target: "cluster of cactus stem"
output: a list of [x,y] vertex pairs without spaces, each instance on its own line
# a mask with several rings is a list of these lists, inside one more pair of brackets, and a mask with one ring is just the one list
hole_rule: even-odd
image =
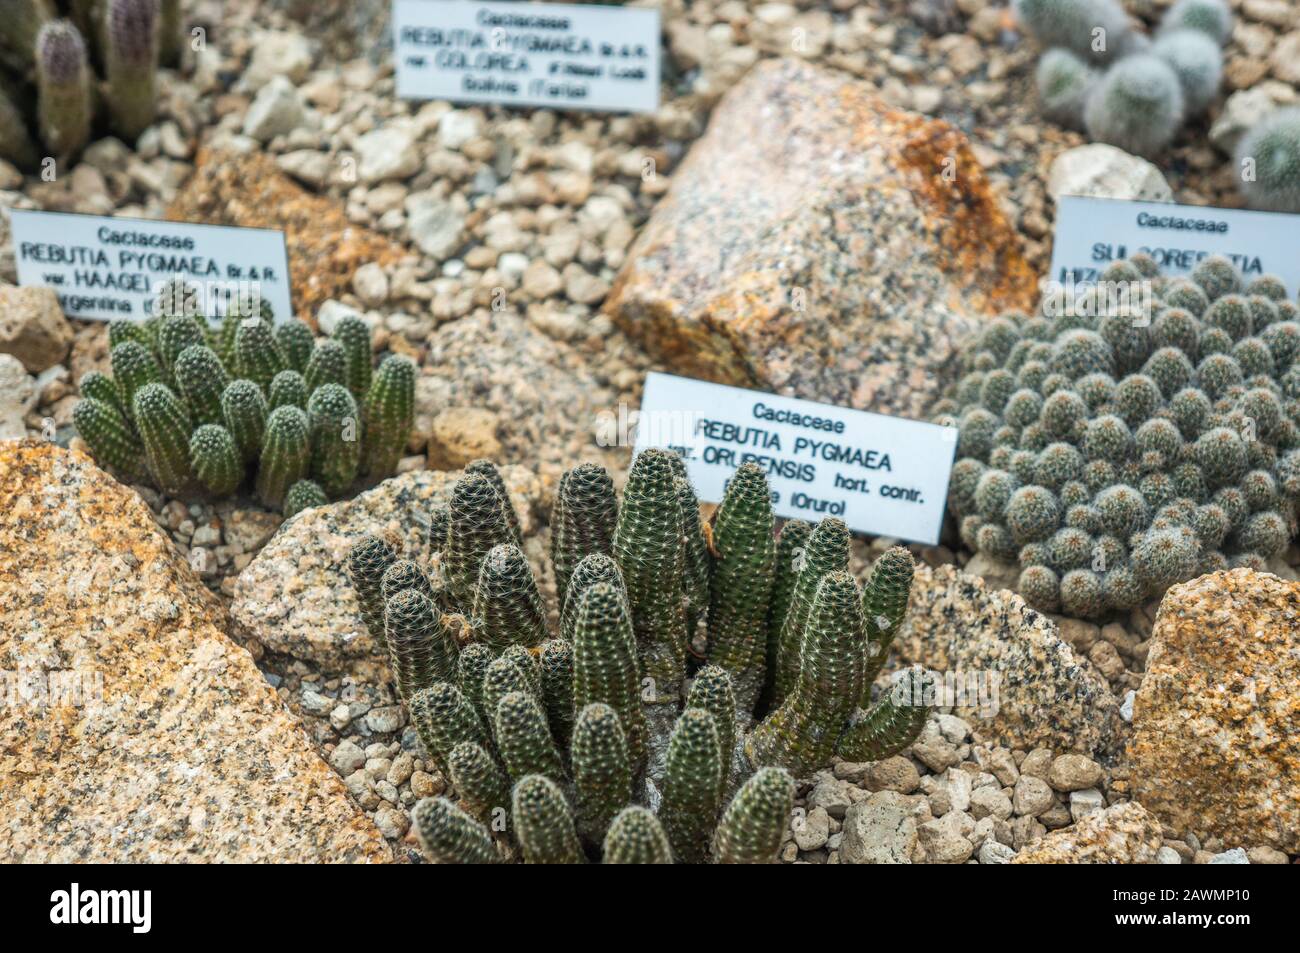
[[1043,113],[1058,124],[1086,132],[1093,141],[1107,143],[1141,156],[1155,157],[1168,146],[1185,122],[1199,115],[1218,97],[1223,71],[1222,47],[1231,32],[1232,14],[1225,0],[1178,0],[1161,20],[1154,39],[1134,29],[1119,0],[1016,0],[1017,17],[1045,49],[1035,76]]
[[[38,166],[47,155],[60,163],[74,158],[90,141],[102,114],[102,127],[132,144],[155,119],[157,108],[157,72],[160,65],[171,66],[179,60],[182,42],[180,0],[8,0],[0,26],[0,157],[26,169]],[[98,63],[103,79],[95,72]]]
[[330,338],[316,339],[307,325],[296,317],[276,324],[268,306],[260,300],[233,300],[224,316],[211,322],[197,312],[192,291],[175,283],[160,294],[154,315],[143,322],[120,321],[110,324],[112,377],[93,371],[80,381],[81,400],[74,409],[74,424],[97,460],[129,480],[150,482],[172,497],[228,497],[248,485],[264,505],[282,510],[286,517],[347,493],[359,479],[376,481],[391,474],[403,453],[413,424],[415,367],[408,357],[388,355],[374,371],[369,329],[359,317],[345,315]]
[[495,466],[475,461],[430,514],[429,561],[407,560],[387,539],[367,534],[353,546],[347,568],[368,631],[387,650],[396,684],[429,757],[446,774],[457,797],[421,800],[413,824],[428,854],[438,862],[473,863],[521,858],[530,863],[774,863],[790,821],[797,779],[840,759],[861,762],[885,758],[909,746],[923,727],[933,686],[926,673],[909,668],[874,702],[871,689],[906,611],[914,564],[906,548],[882,554],[862,588],[849,573],[849,533],[840,520],[786,522],[778,538],[766,477],[751,463],[734,472],[723,501],[706,525],[680,456],[649,448],[636,456],[620,503],[606,471],[587,462],[563,474],[550,523],[559,628],[552,631],[535,573],[521,547],[519,521]]
[[1285,551],[1296,533],[1300,491],[1300,313],[1280,279],[1266,274],[1245,279],[1227,258],[1205,257],[1187,277],[1162,276],[1154,259],[1142,254],[1108,267],[1094,286],[1076,286],[1073,300],[1048,292],[1039,316],[1007,315],[992,321],[963,355],[965,372],[953,395],[936,405],[936,420],[959,428],[958,452],[950,484],[950,500],[964,544],[998,560],[1020,563],[1020,592],[1039,609],[1090,619],[1133,609],[1178,583],[1208,572],[1237,567],[1261,568]]

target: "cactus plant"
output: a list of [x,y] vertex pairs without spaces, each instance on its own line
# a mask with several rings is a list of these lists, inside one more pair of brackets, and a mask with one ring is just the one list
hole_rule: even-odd
[[[1143,261],[1116,264],[1107,274],[1150,282],[1153,298],[1150,326],[1133,327],[1133,317],[1100,308],[1094,315],[1007,316],[974,340],[962,359],[966,374],[937,410],[937,418],[960,429],[950,500],[968,544],[997,559],[1020,561],[1020,592],[1037,608],[1093,619],[1128,610],[1162,595],[1169,585],[1222,565],[1265,563],[1295,537],[1300,496],[1282,488],[1282,461],[1300,445],[1300,391],[1295,390],[1300,322],[1281,319],[1276,303],[1286,290],[1270,275],[1245,282],[1228,259],[1214,256],[1202,260],[1187,278],[1165,278]],[[990,409],[981,391],[998,368],[1024,377],[1023,385],[998,413]],[[1057,373],[1025,378],[1030,349]],[[995,448],[986,436],[1004,430],[1007,444]]]
[[1084,123],[1091,139],[1119,147],[1125,151],[1148,158],[1156,156],[1168,146],[1184,120],[1186,107],[1179,77],[1166,61],[1156,56],[1143,54],[1123,59],[1106,72],[1089,96],[1084,111]]
[[1246,201],[1252,208],[1283,212],[1300,213],[1300,106],[1273,111],[1248,130],[1239,143],[1236,152],[1238,187]]
[[328,497],[320,485],[311,480],[303,479],[293,484],[286,493],[282,510],[284,518],[287,520],[306,509],[328,504]]
[[[235,470],[207,468],[208,478],[188,479],[176,460],[164,468],[170,493],[227,496],[250,484],[266,506],[281,506],[291,486],[308,478],[315,491],[304,488],[294,502],[297,507],[319,505],[316,490],[333,499],[344,495],[357,483],[366,449],[370,480],[389,475],[405,445],[412,419],[414,398],[413,365],[405,358],[388,357],[381,366],[365,396],[366,414],[346,385],[349,355],[338,342],[326,340],[313,345],[309,329],[297,319],[275,327],[268,308],[259,300],[232,302],[232,310],[210,333],[188,303],[196,300],[191,288],[174,282],[163,290],[148,323],[121,321],[110,324],[112,378],[93,372],[82,379],[83,396],[113,405],[124,415],[129,434],[123,435],[94,404],[78,417],[87,427],[77,429],[98,459],[132,477],[140,476],[118,437],[127,436],[127,445],[144,444],[144,428],[158,429],[155,421],[140,422],[135,415],[135,394],[148,383],[165,385],[192,428],[219,426],[230,436],[239,462]],[[227,441],[209,430],[199,444],[212,454],[220,441],[225,456]],[[165,489],[152,465],[148,471],[160,489]],[[185,440],[188,456],[192,433]]]
[[[75,158],[87,144],[96,130],[96,105],[102,101],[106,107],[103,126],[131,144],[154,122],[157,110],[157,66],[175,66],[179,60],[183,26],[179,0],[77,0],[13,0],[6,7],[0,26],[0,121],[0,155],[23,168],[34,168],[46,154],[61,162]],[[100,78],[93,73],[93,63],[103,67],[103,97],[99,96]],[[26,123],[25,115],[35,116],[35,136]],[[34,91],[34,102],[24,95],[28,87]]]
[[[1065,126],[1086,131],[1090,138],[1150,158],[1165,150],[1185,121],[1203,112],[1217,96],[1223,76],[1222,45],[1231,29],[1231,14],[1224,0],[1180,0],[1162,19],[1154,42],[1145,34],[1133,31],[1123,7],[1115,0],[1015,0],[1020,21],[1036,36],[1045,49],[1035,77],[1044,115]],[[993,381],[1014,381],[1014,377],[1003,370]],[[1002,412],[1002,406],[989,406],[991,411]]]
[[[737,471],[706,547],[712,600],[705,617],[708,661],[691,678],[685,658],[670,650],[685,633],[690,569],[685,558],[691,521],[682,517],[681,471],[663,451],[646,450],[635,461],[621,506],[611,499],[600,469],[585,465],[563,476],[556,506],[595,498],[606,532],[618,512],[609,555],[598,544],[574,565],[561,593],[561,639],[549,634],[532,570],[503,511],[501,496],[482,466],[467,469],[431,516],[430,544],[436,557],[427,571],[372,534],[358,539],[347,564],[367,628],[384,615],[391,666],[426,755],[449,772],[476,844],[512,841],[528,863],[574,863],[602,858],[608,863],[773,863],[787,827],[795,790],[791,774],[805,777],[843,756],[870,760],[895,754],[916,739],[929,713],[929,675],[909,669],[874,703],[866,681],[879,670],[906,608],[913,566],[906,549],[889,550],[873,566],[863,591],[847,571],[848,533],[841,521],[789,525],[777,545],[765,476],[755,467]],[[795,680],[779,705],[756,696],[782,645],[772,632],[800,634],[791,654]],[[592,537],[577,530],[557,551],[571,563]],[[579,527],[581,522],[560,512],[551,526]],[[509,825],[498,810],[512,784]],[[449,852],[441,841],[426,849],[438,860]],[[1268,498],[1269,487],[1260,481],[1251,498]],[[578,474],[597,493],[576,492]],[[1251,530],[1265,537],[1271,528],[1261,522]]]

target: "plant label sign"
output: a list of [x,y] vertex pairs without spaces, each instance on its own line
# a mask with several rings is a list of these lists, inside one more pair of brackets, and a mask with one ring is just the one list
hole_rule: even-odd
[[660,16],[658,10],[617,6],[451,0],[395,0],[393,12],[394,48],[398,95],[403,98],[614,112],[653,112],[658,108],[660,71]]
[[1274,274],[1283,280],[1292,296],[1300,292],[1300,216],[1278,213],[1072,196],[1059,197],[1050,279],[1061,284],[1096,282],[1107,266],[1142,251],[1154,257],[1164,275],[1188,275],[1201,259],[1218,254],[1229,258],[1247,281],[1262,274]]
[[269,303],[279,321],[292,315],[286,243],[282,231],[11,209],[10,214],[19,285],[54,289],[66,316],[86,319],[143,321],[151,316],[157,295],[168,282],[183,281],[188,285],[200,313],[210,316],[225,314],[226,302],[238,297],[259,297]]
[[701,500],[720,503],[731,475],[741,464],[753,462],[767,473],[776,515],[815,522],[827,516],[839,517],[853,530],[928,544],[938,544],[957,439],[954,428],[653,372],[647,375],[641,407],[636,420],[636,451],[649,447],[671,448],[681,454]]

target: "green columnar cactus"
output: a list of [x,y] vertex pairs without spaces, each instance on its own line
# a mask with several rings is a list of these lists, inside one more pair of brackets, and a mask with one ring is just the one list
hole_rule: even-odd
[[617,565],[611,557],[598,553],[593,553],[579,562],[570,577],[561,615],[561,637],[567,641],[572,642],[582,595],[589,587],[600,582],[610,583],[621,593],[625,593],[621,575]]
[[[304,375],[313,351],[315,340],[311,331],[305,322],[297,318],[291,318],[276,325],[274,332],[276,342],[290,369]],[[317,381],[318,385],[329,381]]]
[[118,389],[110,376],[92,370],[82,377],[79,386],[83,398],[98,399],[121,412],[123,410]]
[[450,522],[450,508],[445,504],[436,504],[429,509],[429,517],[428,547],[430,552],[442,553],[446,546]]
[[236,331],[234,351],[236,371],[240,378],[253,381],[266,392],[277,373],[287,368],[287,364],[276,342],[270,321],[258,316],[241,319]]
[[743,464],[731,479],[713,524],[714,561],[709,610],[709,661],[724,668],[732,677],[737,709],[746,721],[752,714],[764,681],[767,618],[775,561],[774,520],[765,473],[754,464]]
[[106,97],[113,123],[119,135],[129,143],[133,143],[155,119],[157,105],[156,70],[158,59],[158,0],[107,0],[103,33],[104,68],[107,85]]
[[686,708],[678,720],[669,741],[660,815],[675,857],[682,863],[703,863],[708,857],[710,842],[718,817],[723,770],[718,733],[712,715],[702,709]]
[[457,744],[449,751],[446,759],[451,781],[459,796],[461,805],[469,814],[482,823],[492,826],[498,811],[504,816],[509,813],[509,779],[498,763],[479,743],[465,741]]
[[770,864],[776,861],[782,840],[794,804],[795,783],[786,770],[776,767],[765,767],[758,770],[741,788],[726,810],[718,828],[715,841],[715,857],[720,864]]
[[424,799],[417,803],[412,813],[413,826],[424,849],[437,864],[481,864],[500,863],[500,857],[487,829],[444,797]]
[[579,864],[585,862],[572,814],[559,786],[549,778],[541,775],[528,775],[516,784],[512,793],[512,822],[526,864]]
[[646,724],[642,709],[635,639],[625,600],[620,590],[610,583],[602,582],[591,586],[582,593],[573,636],[573,693],[575,710],[580,711],[594,703],[605,703],[617,713],[627,738],[629,754],[634,771],[639,772],[646,754]]
[[489,460],[479,459],[471,462],[464,469],[464,473],[481,476],[488,480],[497,492],[515,545],[522,548],[523,540],[518,516],[503,478],[497,466]]
[[456,687],[446,681],[432,681],[406,697],[412,722],[426,751],[441,765],[445,765],[450,752],[458,745],[464,742],[486,744],[486,735],[476,712]]
[[260,388],[251,380],[234,380],[226,387],[221,396],[222,416],[227,429],[235,440],[245,463],[257,460],[261,453],[269,411],[266,400]]
[[504,660],[513,661],[524,675],[527,686],[527,691],[540,705],[544,705],[541,665],[537,657],[527,648],[518,644],[512,644],[504,649],[498,657]]
[[399,694],[404,700],[436,680],[450,678],[454,670],[457,648],[442,625],[438,608],[429,596],[415,589],[401,591],[387,601],[385,608],[385,639]]
[[304,378],[297,371],[287,369],[277,373],[272,379],[267,391],[269,409],[273,410],[281,406],[291,405],[306,410],[309,395]]
[[930,712],[926,699],[932,688],[931,675],[917,668],[905,671],[887,694],[865,711],[860,709],[854,713],[836,745],[836,753],[842,759],[855,762],[879,761],[893,756],[912,744],[923,728]]
[[[485,667],[479,693],[479,704],[482,711],[486,713],[486,721],[495,739],[496,723],[496,713],[501,700],[508,694],[517,693],[532,695],[533,687],[524,670],[516,660],[498,656]],[[540,704],[542,700],[533,697]]]
[[36,70],[40,135],[55,157],[68,158],[80,152],[89,140],[92,120],[92,103],[90,71],[85,43],[77,29],[67,21],[50,21],[42,28],[36,40]]
[[671,714],[680,704],[680,689],[685,673],[685,647],[686,627],[682,525],[671,451],[650,448],[642,451],[633,462],[626,485],[614,541],[614,555],[622,571],[644,678],[650,679],[648,705],[665,706]]
[[613,819],[632,799],[633,772],[624,732],[614,709],[602,703],[593,703],[579,711],[574,727],[571,757],[572,761],[579,829],[585,842],[594,848],[602,843]]
[[495,659],[494,653],[482,642],[471,642],[463,647],[457,659],[456,682],[462,693],[478,713],[484,724],[490,726],[494,709],[490,710],[485,707],[483,701],[483,693],[486,671]]
[[[175,66],[179,64],[184,44],[182,0],[160,0],[159,11],[159,62],[165,66]],[[96,0],[84,0],[93,4]]]
[[84,397],[75,407],[73,413],[74,423],[79,433],[90,447],[95,458],[109,465],[129,479],[139,478],[142,474],[141,466],[144,449],[136,434],[114,404],[94,397]]
[[732,679],[725,669],[716,665],[710,665],[701,669],[692,681],[687,700],[687,707],[707,711],[713,716],[719,739],[721,766],[719,789],[719,803],[723,803],[732,773],[733,757],[736,741],[737,708]]
[[818,589],[801,644],[799,676],[790,694],[778,709],[766,717],[750,735],[745,750],[750,763],[757,766],[774,765],[787,768],[800,777],[827,760],[833,750],[838,734],[861,696],[865,663],[864,625],[856,584],[847,572],[839,571],[826,574]]
[[396,551],[388,542],[376,535],[365,534],[349,550],[347,569],[365,625],[377,645],[383,647],[385,643],[385,603],[382,591],[382,581],[388,569],[398,558]]
[[329,501],[323,489],[313,481],[303,479],[293,484],[286,493],[282,511],[286,521],[306,509],[314,507],[327,505]]
[[545,775],[556,781],[564,780],[564,763],[546,722],[546,717],[533,694],[523,692],[509,692],[497,704],[497,715],[493,721],[500,756],[512,778],[527,775]]
[[208,423],[200,426],[191,434],[189,446],[191,466],[194,474],[202,485],[215,496],[226,496],[234,492],[243,480],[244,468],[238,449],[229,431],[219,424]]
[[570,591],[570,580],[580,563],[590,555],[609,556],[612,552],[614,534],[617,522],[617,506],[612,481],[604,468],[592,463],[584,463],[563,473],[558,487],[551,525],[551,557],[562,611],[567,610]]
[[700,622],[707,615],[710,598],[710,578],[713,567],[700,516],[700,506],[683,459],[678,453],[671,456],[679,506],[683,522],[682,532],[685,548],[685,587],[687,602],[687,644],[694,638]]
[[604,864],[673,864],[671,847],[661,824],[654,814],[642,807],[634,805],[623,809],[611,823],[603,844],[602,859]]
[[779,706],[793,689],[800,672],[800,654],[804,630],[807,624],[817,592],[823,578],[830,573],[847,570],[849,557],[849,532],[841,520],[832,517],[822,520],[813,531],[805,548],[781,633],[775,665],[776,670],[772,702],[774,707]]
[[341,344],[331,339],[318,339],[302,372],[309,391],[314,391],[325,384],[332,383],[347,387],[347,353]]
[[222,395],[231,382],[216,353],[205,345],[199,344],[184,348],[177,355],[171,368],[178,392],[190,409],[196,425],[224,424]]
[[767,620],[766,653],[767,664],[765,673],[763,699],[770,699],[774,693],[777,665],[773,662],[778,658],[781,633],[793,599],[795,587],[807,545],[814,527],[805,520],[788,520],[778,534],[775,553],[773,578]]
[[545,611],[533,572],[523,552],[514,544],[494,546],[481,561],[474,606],[474,616],[481,621],[486,642],[494,651],[501,652],[511,645],[538,646],[546,637]]
[[308,475],[310,463],[310,425],[305,411],[293,406],[283,406],[271,412],[267,417],[256,484],[257,497],[268,507],[279,507],[289,486]]
[[499,494],[488,480],[481,476],[467,476],[457,481],[452,491],[446,548],[443,557],[443,565],[452,597],[467,611],[474,606],[481,562],[495,546],[513,543]]
[[364,402],[364,417],[365,423],[363,461],[364,472],[373,476],[382,476],[393,472],[404,451],[414,420],[415,365],[409,358],[399,355],[388,355],[379,366]]
[[195,483],[190,465],[190,435],[193,429],[191,417],[184,403],[166,385],[159,383],[148,383],[135,391],[133,401],[133,416],[144,447],[149,470],[160,489],[170,494],[182,494],[190,491]]
[[[361,424],[356,403],[349,391],[337,384],[325,384],[313,392],[307,402],[307,410],[311,431],[311,454],[310,471],[328,495],[339,496],[355,481],[360,465],[361,443]],[[277,382],[288,373],[297,376],[295,372],[287,371],[276,377]]]
[[162,382],[162,370],[150,350],[136,340],[125,340],[113,346],[110,355],[113,377],[117,384],[120,403],[131,420],[135,420],[134,401],[136,392],[147,384]]
[[173,314],[160,317],[157,324],[157,352],[165,373],[174,376],[175,364],[181,353],[192,347],[207,347],[207,339],[203,327],[194,317],[184,314]]
[[1236,165],[1239,189],[1249,205],[1256,209],[1295,213],[1300,212],[1300,108],[1292,107],[1274,111],[1252,127],[1240,141],[1236,151]]
[[0,23],[0,52],[18,71],[25,71],[31,68],[34,61],[36,40],[42,27],[57,16],[51,0],[12,0],[5,12],[5,17]]
[[864,678],[863,702],[869,700],[870,687],[883,666],[889,649],[906,613],[914,572],[914,561],[909,551],[902,547],[894,547],[879,557],[873,566],[863,591],[862,610],[865,625],[867,657]]
[[409,589],[417,590],[437,604],[438,597],[428,576],[418,564],[410,560],[396,559],[388,567],[384,573],[380,585],[381,594],[385,604],[399,593]]
[[373,356],[369,328],[359,316],[348,313],[339,320],[331,337],[342,345],[346,358],[346,375],[348,388],[356,397],[361,398],[367,393],[371,383]]
[[542,696],[549,724],[562,750],[568,750],[574,722],[573,689],[573,655],[571,643],[561,639],[549,639],[542,644],[539,657],[542,679]]

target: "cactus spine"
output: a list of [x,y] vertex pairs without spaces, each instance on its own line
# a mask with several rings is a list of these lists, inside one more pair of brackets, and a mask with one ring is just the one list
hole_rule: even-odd
[[[311,429],[311,455],[310,472],[328,495],[340,496],[355,480],[359,469],[361,448],[359,412],[352,395],[338,384],[325,384],[312,393],[306,405]],[[285,374],[297,374],[290,370],[277,377],[277,381]]]
[[617,506],[612,481],[603,467],[590,463],[584,463],[563,473],[557,492],[552,519],[551,557],[562,608],[567,606],[570,593],[570,581],[579,564],[590,555],[611,555],[617,519]]
[[572,760],[580,829],[585,841],[594,847],[602,842],[615,816],[631,802],[633,773],[625,735],[616,712],[607,705],[597,702],[584,707],[578,714],[574,727],[572,746]]
[[603,862],[607,864],[673,864],[671,848],[666,834],[657,817],[645,808],[633,805],[620,812],[610,826],[603,847]]
[[236,444],[228,431],[220,425],[208,423],[198,427],[190,436],[190,460],[194,474],[207,490],[216,496],[225,496],[234,492],[243,479],[243,466]]
[[149,382],[134,393],[133,404],[134,418],[144,446],[149,469],[157,485],[167,493],[184,494],[193,487],[193,475],[190,464],[190,435],[192,431],[192,422],[186,406],[165,384]]
[[775,862],[786,825],[794,804],[795,782],[784,769],[766,766],[755,773],[741,788],[725,812],[716,835],[715,851],[718,862],[725,864],[769,864]]
[[267,417],[258,472],[256,489],[259,499],[268,507],[279,507],[289,487],[308,474],[310,459],[310,425],[305,412],[295,406],[283,406],[271,412]]
[[446,799],[441,797],[422,799],[412,812],[413,825],[423,847],[434,861],[441,864],[477,864],[500,863],[500,857],[487,830],[470,816]]
[[661,817],[674,854],[682,863],[702,863],[707,857],[710,845],[709,838],[716,825],[723,772],[718,734],[712,715],[701,709],[687,708],[678,720],[669,741]]
[[365,418],[364,471],[373,475],[384,475],[393,472],[404,451],[414,421],[414,399],[415,365],[410,359],[399,355],[390,355],[380,364],[365,400]]
[[36,40],[36,68],[40,135],[55,156],[65,158],[75,155],[85,146],[90,137],[92,114],[90,71],[85,44],[76,28],[65,21],[51,21],[42,28]]
[[560,788],[549,778],[539,775],[530,775],[517,782],[512,795],[512,814],[514,827],[525,862],[532,864],[578,864],[584,861],[573,818]]

